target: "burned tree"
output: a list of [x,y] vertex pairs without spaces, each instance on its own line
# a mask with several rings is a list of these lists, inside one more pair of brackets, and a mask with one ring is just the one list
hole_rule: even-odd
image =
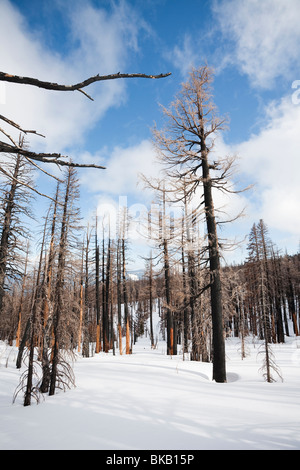
[[167,120],[166,125],[163,130],[154,129],[154,141],[158,154],[159,159],[163,165],[166,176],[176,185],[181,186],[183,181],[185,182],[185,196],[188,200],[198,198],[197,207],[202,205],[207,234],[207,242],[208,260],[210,272],[210,297],[213,334],[213,379],[219,382],[226,382],[225,349],[223,323],[223,312],[222,289],[220,271],[220,246],[217,229],[218,223],[213,197],[213,190],[217,189],[224,192],[234,192],[228,180],[235,160],[229,158],[223,159],[216,159],[212,154],[215,139],[219,132],[224,129],[225,120],[217,116],[216,109],[212,99],[211,86],[213,73],[206,65],[196,70],[192,70],[188,81],[183,84],[181,91],[168,109],[162,108]]
[[140,175],[144,183],[146,188],[153,190],[155,193],[157,208],[152,208],[147,217],[148,230],[147,237],[155,243],[157,252],[157,256],[151,257],[151,264],[155,261],[156,264],[161,265],[161,273],[163,281],[164,303],[163,302],[164,320],[167,336],[167,355],[177,355],[177,317],[176,310],[172,296],[172,267],[174,263],[174,247],[172,246],[175,236],[175,231],[173,214],[170,213],[168,196],[170,189],[166,187],[165,181],[159,179],[151,180],[144,175]]
[[62,321],[61,321],[64,310],[64,302],[63,295],[66,266],[66,259],[70,241],[70,234],[71,226],[74,231],[74,224],[78,219],[78,213],[75,202],[78,195],[78,190],[75,170],[70,166],[67,171],[65,192],[62,213],[60,236],[58,251],[57,271],[56,276],[53,321],[53,331],[54,341],[52,351],[52,365],[49,395],[54,395],[59,373],[58,369],[60,360],[60,351],[62,339]]
[[[0,165],[0,173],[4,178],[2,185],[2,191],[0,213],[0,316],[2,307],[5,290],[5,285],[7,277],[14,277],[21,273],[19,265],[22,260],[26,245],[22,241],[28,239],[29,234],[24,221],[23,216],[32,217],[30,209],[31,195],[28,186],[33,187],[32,178],[32,173],[26,160],[19,154],[12,156],[6,156],[7,163]],[[19,146],[23,148],[24,144],[24,140],[20,136]]]

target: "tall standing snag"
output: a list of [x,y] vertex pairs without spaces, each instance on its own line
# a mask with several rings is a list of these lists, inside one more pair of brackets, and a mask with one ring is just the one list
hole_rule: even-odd
[[[226,382],[225,349],[223,326],[223,319],[222,290],[220,272],[220,245],[218,239],[217,228],[218,222],[215,211],[213,196],[213,190],[217,189],[226,192],[234,192],[228,182],[234,159],[212,160],[210,154],[213,149],[215,138],[219,131],[223,130],[225,121],[217,116],[215,106],[212,100],[211,92],[212,72],[206,65],[196,70],[192,70],[188,81],[182,85],[182,89],[169,109],[162,108],[167,120],[167,126],[161,131],[154,129],[154,139],[160,161],[163,163],[166,176],[170,178],[174,185],[181,186],[184,180],[185,186],[185,197],[190,200],[200,194],[197,206],[202,206],[205,220],[207,235],[207,248],[210,273],[210,297],[213,332],[213,379],[218,382]],[[176,200],[183,200],[182,196]]]
[[58,253],[57,270],[55,288],[55,294],[53,320],[53,330],[54,342],[52,350],[52,365],[49,395],[54,395],[57,384],[59,372],[59,368],[62,326],[61,321],[64,309],[64,303],[63,296],[66,265],[66,257],[69,241],[70,225],[78,215],[74,206],[74,201],[78,195],[77,194],[77,185],[76,176],[74,168],[70,167],[67,172],[66,181],[66,186],[62,211],[62,215]]
[[[29,238],[29,233],[21,217],[32,217],[31,210],[31,199],[32,193],[28,189],[29,184],[33,188],[33,178],[32,169],[26,160],[19,154],[15,156],[7,155],[0,167],[1,184],[0,187],[1,194],[0,199],[0,317],[6,290],[6,283],[8,279],[19,277],[21,274],[25,248],[25,240]],[[19,144],[20,148],[24,146],[24,139],[20,136]]]

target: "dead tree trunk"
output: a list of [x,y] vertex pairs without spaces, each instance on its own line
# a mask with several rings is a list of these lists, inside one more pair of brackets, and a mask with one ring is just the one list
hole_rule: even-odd
[[87,229],[86,241],[85,252],[85,276],[84,299],[84,311],[83,320],[84,318],[83,327],[83,342],[82,353],[83,357],[89,357],[89,251],[90,237]]
[[55,255],[55,237],[57,214],[57,210],[59,191],[59,185],[57,185],[56,193],[54,203],[51,228],[51,234],[46,271],[46,281],[44,286],[42,316],[43,327],[42,352],[42,361],[43,377],[40,389],[41,393],[47,393],[49,390],[51,371],[49,356],[49,350],[50,346],[53,316],[52,295],[52,284]]
[[203,127],[201,130],[201,148],[202,172],[204,195],[205,213],[207,230],[209,253],[211,305],[213,336],[212,340],[213,348],[213,380],[221,383],[226,382],[225,353],[224,328],[223,321],[222,286],[221,284],[219,246],[212,193],[212,180],[210,176],[207,147],[205,141],[205,132]]
[[41,282],[41,278],[42,264],[45,241],[46,223],[45,226],[42,243],[38,268],[32,307],[30,314],[30,322],[31,326],[30,330],[29,353],[29,358],[27,374],[27,383],[24,398],[24,406],[28,406],[31,405],[31,399],[35,388],[33,384],[34,366],[34,352],[37,339],[38,335],[38,319],[40,303],[42,297],[42,293],[43,287]]
[[128,299],[127,285],[126,272],[126,264],[125,243],[125,239],[123,235],[122,242],[122,274],[123,292],[124,314],[124,318],[126,333],[126,354],[130,354],[131,353],[130,342],[130,320],[129,316]]
[[149,307],[150,327],[150,332],[151,348],[155,348],[154,334],[153,331],[153,267],[152,252],[151,252],[149,264]]
[[110,340],[112,336],[110,333],[111,333],[110,326],[110,299],[111,277],[111,243],[110,234],[109,237],[107,251],[106,269],[105,290],[105,306],[106,328],[106,333],[105,331],[106,339],[106,351],[107,353],[110,348]]
[[29,255],[29,242],[27,245],[27,249],[25,262],[23,278],[21,293],[20,302],[18,310],[18,320],[16,336],[16,346],[18,349],[20,345],[21,327],[22,317],[23,305],[25,288],[27,276],[28,257]]
[[119,237],[117,244],[117,300],[118,322],[118,330],[119,350],[121,356],[123,354],[122,347],[122,296],[121,275],[121,254],[120,239]]
[[52,367],[50,384],[49,395],[54,395],[55,391],[58,371],[59,355],[60,329],[60,321],[63,309],[63,292],[64,280],[65,262],[67,243],[67,237],[69,221],[68,212],[68,208],[70,201],[72,186],[73,168],[68,169],[67,177],[62,219],[60,237],[58,259],[57,273],[55,289],[55,300],[53,324],[54,345],[52,351]]
[[4,215],[3,226],[1,234],[0,245],[0,315],[1,313],[3,304],[3,300],[5,292],[5,288],[4,288],[6,276],[9,250],[9,240],[12,235],[12,219],[13,213],[15,206],[15,196],[17,188],[17,183],[20,167],[21,161],[21,157],[19,154],[17,157],[15,166],[12,178],[12,182],[9,190],[6,196],[6,203],[4,211]]
[[103,233],[102,254],[102,321],[103,327],[102,325],[103,343],[103,351],[108,354],[109,348],[109,328],[108,313],[106,299],[106,280],[105,257],[105,246],[104,227],[103,229]]
[[97,216],[96,218],[95,241],[95,292],[96,314],[96,347],[95,352],[98,353],[101,351],[101,329],[100,324],[101,326],[100,307],[100,252],[98,242],[98,236],[97,231],[98,227],[97,220]]

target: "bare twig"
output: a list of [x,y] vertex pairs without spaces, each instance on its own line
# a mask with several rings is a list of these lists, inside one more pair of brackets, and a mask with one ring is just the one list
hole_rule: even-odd
[[26,134],[28,133],[32,133],[45,138],[45,136],[41,134],[34,130],[26,130],[21,128],[18,124],[2,115],[0,115],[0,119],[4,121],[13,127],[17,128],[17,129]]
[[30,190],[43,197],[45,197],[55,202],[55,200],[51,197],[47,195],[40,192],[36,189],[30,185],[24,182],[19,180],[7,172],[0,166],[0,172],[2,173],[10,179],[14,181],[18,184],[26,187],[30,189]]
[[36,163],[31,159],[27,157],[25,157],[28,162],[32,165],[36,167],[37,169],[41,171],[48,176],[49,176],[57,181],[57,182],[62,183],[64,182],[62,181],[64,180],[60,179],[54,175],[53,175],[42,168]]

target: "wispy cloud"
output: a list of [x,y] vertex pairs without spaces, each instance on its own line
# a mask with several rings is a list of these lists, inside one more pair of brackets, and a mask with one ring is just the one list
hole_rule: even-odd
[[199,60],[199,51],[200,50],[196,51],[195,42],[192,38],[189,33],[186,33],[182,39],[181,43],[177,43],[172,50],[168,50],[165,54],[166,58],[178,69],[183,77],[186,77],[190,71],[192,67],[197,67]]
[[249,139],[227,150],[240,156],[239,167],[242,176],[255,185],[249,196],[248,214],[254,222],[258,218],[263,218],[269,227],[282,233],[289,234],[286,243],[291,245],[293,249],[297,249],[300,230],[300,190],[298,178],[300,171],[300,161],[299,157],[300,137],[299,131],[300,123],[300,105],[293,104],[290,96],[269,104],[265,110],[265,123],[257,133],[252,135]]
[[[121,1],[108,12],[87,2],[77,2],[64,6],[65,23],[69,29],[70,46],[67,53],[64,57],[52,50],[39,40],[39,35],[32,31],[19,10],[7,0],[2,0],[0,20],[1,70],[14,74],[31,76],[50,81],[67,84],[75,83],[96,74],[116,73],[124,68],[130,51],[137,51],[139,33],[144,24],[138,21],[126,2]],[[110,107],[118,106],[126,101],[126,85],[124,81],[117,80],[110,82],[102,82],[91,86],[90,92],[95,99],[93,103],[78,92],[62,93],[42,90],[27,86],[5,84],[5,104],[1,105],[2,113],[26,128],[35,129],[48,137],[44,139],[31,138],[31,142],[35,149],[63,152],[65,148],[81,142],[87,130],[94,126],[97,120],[101,119]]]
[[295,72],[299,72],[300,22],[300,2],[296,0],[215,0],[211,2],[212,17],[208,23],[204,23],[199,31],[187,31],[173,48],[165,55],[185,77],[192,66],[198,66],[206,60],[213,66],[217,74],[229,65],[234,66],[243,74],[248,75],[251,85],[263,89],[271,89],[276,84],[276,79],[284,77],[293,80],[297,79]]
[[[107,149],[103,149],[100,153],[92,158],[96,158],[99,163],[108,160],[109,164],[105,172],[101,172],[85,171],[81,176],[81,180],[82,184],[87,184],[91,192],[106,194],[112,197],[126,196],[140,198],[140,202],[144,203],[144,198],[148,197],[141,192],[142,186],[139,177],[140,174],[144,174],[148,177],[157,177],[161,169],[156,161],[155,150],[150,140],[144,140],[136,145],[127,147],[118,146],[114,148],[108,153]],[[91,161],[91,155],[88,159]]]
[[225,39],[230,42],[231,52],[228,48],[228,59],[248,76],[253,86],[267,89],[273,87],[277,78],[283,77],[291,79],[297,79],[293,75],[295,68],[299,71],[300,23],[300,2],[296,0],[247,0],[243,1],[237,0],[216,0],[213,5],[213,12]]

